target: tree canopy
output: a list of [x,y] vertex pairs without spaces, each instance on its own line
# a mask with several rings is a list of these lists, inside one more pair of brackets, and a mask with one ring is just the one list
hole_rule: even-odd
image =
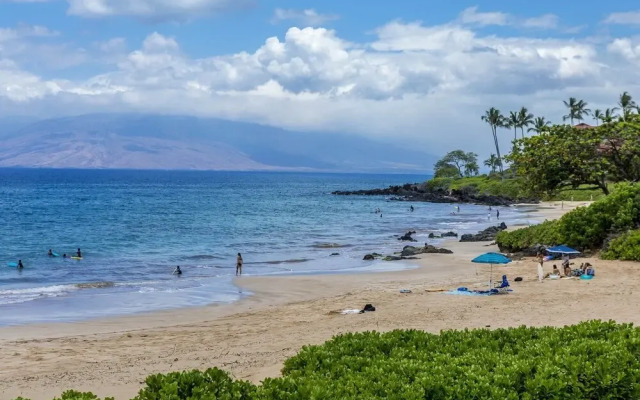
[[479,166],[477,162],[477,154],[470,152],[465,152],[461,150],[455,150],[448,153],[440,160],[435,164],[434,168],[436,177],[453,177],[457,178],[459,177],[477,175],[479,171]]

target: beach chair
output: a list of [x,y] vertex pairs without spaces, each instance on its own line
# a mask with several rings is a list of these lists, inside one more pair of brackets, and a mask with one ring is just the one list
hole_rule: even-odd
[[505,275],[502,276],[502,280],[500,283],[496,283],[495,288],[501,289],[502,288],[506,288],[510,287],[510,285],[507,279],[507,276]]

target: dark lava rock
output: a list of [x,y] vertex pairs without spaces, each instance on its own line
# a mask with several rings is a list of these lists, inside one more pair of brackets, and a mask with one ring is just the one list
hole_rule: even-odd
[[363,259],[364,260],[373,260],[376,258],[371,254],[366,254]]
[[411,236],[417,232],[413,231],[408,231],[402,236],[398,238],[398,240],[405,241],[418,242]]
[[381,260],[386,261],[398,261],[403,259],[403,257],[399,256],[386,256]]
[[502,222],[499,226],[495,226],[489,227],[475,235],[471,234],[465,234],[461,236],[460,242],[470,242],[487,241],[491,241],[495,240],[496,236],[499,232],[507,229],[506,223]]
[[425,253],[434,254],[450,254],[454,253],[450,250],[442,248],[438,248],[427,244],[426,243],[424,247],[406,246],[402,249],[401,256],[404,257],[413,256],[419,254],[427,254]]
[[454,232],[450,231],[451,232],[447,232],[441,235],[441,237],[458,237],[458,234]]

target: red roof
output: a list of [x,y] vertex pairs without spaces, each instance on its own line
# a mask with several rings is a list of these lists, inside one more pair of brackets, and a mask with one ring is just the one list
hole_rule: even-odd
[[585,123],[581,123],[574,126],[574,127],[578,129],[590,129],[595,127],[590,125],[589,125]]

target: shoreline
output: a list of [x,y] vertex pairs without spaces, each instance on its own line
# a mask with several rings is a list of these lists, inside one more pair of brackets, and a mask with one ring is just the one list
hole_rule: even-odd
[[[6,361],[0,368],[0,393],[9,399],[20,395],[35,400],[49,400],[70,388],[91,391],[100,396],[115,396],[119,400],[134,397],[147,375],[195,368],[202,369],[215,366],[232,372],[236,377],[257,382],[266,377],[278,376],[283,361],[307,344],[320,344],[337,334],[353,331],[403,329],[413,328],[436,332],[442,329],[485,327],[483,312],[474,312],[472,305],[501,305],[501,296],[472,298],[427,292],[428,288],[483,287],[488,280],[489,266],[478,266],[476,275],[471,259],[482,252],[498,250],[484,242],[461,243],[450,239],[440,245],[455,252],[451,255],[427,254],[415,260],[420,268],[400,271],[332,275],[245,277],[236,280],[237,286],[254,294],[232,304],[197,307],[68,323],[51,323],[4,327],[0,328],[1,358]],[[560,210],[552,205],[541,204],[536,212],[543,219],[550,219],[586,202],[575,202]],[[512,271],[527,271],[526,276],[535,276],[535,268],[525,269],[526,261],[517,261],[506,267],[494,267],[494,280],[505,271],[513,278]],[[369,302],[378,308],[377,312],[358,315],[337,315],[330,312],[348,308],[359,308]],[[498,316],[498,326],[537,324],[542,322],[520,318],[505,321]],[[517,289],[530,287],[534,279],[527,279]],[[412,294],[399,294],[400,289],[411,289]]]

